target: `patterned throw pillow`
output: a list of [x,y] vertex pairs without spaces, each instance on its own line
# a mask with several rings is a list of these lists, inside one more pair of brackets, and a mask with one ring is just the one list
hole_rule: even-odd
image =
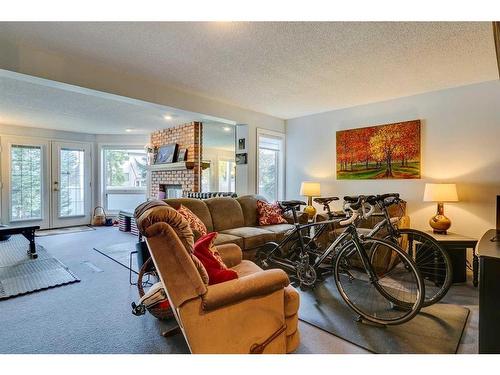
[[[193,255],[199,259],[208,273],[209,281],[209,285],[216,284],[239,278],[237,274],[234,270],[228,269],[220,257],[213,244],[217,234],[215,231],[204,236],[195,242]],[[217,252],[217,256],[216,258],[215,252]]]
[[177,210],[177,212],[183,216],[187,221],[192,230],[197,232],[202,236],[206,235],[208,231],[205,225],[193,212],[183,205],[181,204]]
[[257,205],[258,219],[259,225],[270,225],[286,223],[288,222],[282,217],[283,213],[281,208],[279,207],[278,203],[271,204],[261,200],[257,200]]

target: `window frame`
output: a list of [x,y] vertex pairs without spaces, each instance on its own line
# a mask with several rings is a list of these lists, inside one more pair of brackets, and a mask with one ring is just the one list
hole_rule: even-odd
[[281,132],[261,128],[257,128],[256,131],[256,180],[255,189],[257,194],[260,194],[259,185],[260,170],[259,155],[261,147],[260,146],[260,138],[268,136],[270,138],[277,138],[282,142],[282,146],[278,153],[278,177],[277,196],[275,197],[277,201],[284,199],[285,195],[285,168],[286,146],[286,134]]
[[108,190],[106,185],[107,177],[105,165],[105,154],[106,150],[144,150],[144,144],[125,144],[121,143],[117,144],[109,143],[104,144],[98,144],[99,154],[99,200],[98,204],[104,208],[107,214],[116,215],[118,214],[120,210],[112,210],[108,208],[108,203],[107,196],[111,191],[115,194],[144,194],[146,200],[148,197],[150,171],[147,171],[145,187],[131,187],[120,189],[116,189]]

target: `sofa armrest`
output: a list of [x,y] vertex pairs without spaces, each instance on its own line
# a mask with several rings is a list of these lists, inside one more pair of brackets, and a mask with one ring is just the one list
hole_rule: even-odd
[[289,278],[283,270],[275,269],[271,269],[252,274],[233,280],[209,286],[206,294],[203,295],[202,300],[203,310],[208,311],[212,310],[253,297],[265,295],[272,293],[289,285]]
[[242,259],[242,250],[238,245],[229,243],[230,244],[226,244],[215,246],[220,255],[223,261],[229,269],[241,263]]

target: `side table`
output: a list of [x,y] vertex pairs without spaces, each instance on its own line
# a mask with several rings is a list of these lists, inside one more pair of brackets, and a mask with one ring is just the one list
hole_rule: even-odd
[[448,234],[437,234],[432,231],[427,231],[427,233],[437,240],[449,255],[452,261],[453,273],[453,283],[461,283],[466,282],[466,271],[467,267],[466,262],[466,257],[467,249],[472,249],[473,257],[473,283],[474,287],[478,287],[479,260],[476,251],[476,247],[478,240],[473,238],[454,233],[448,232]]

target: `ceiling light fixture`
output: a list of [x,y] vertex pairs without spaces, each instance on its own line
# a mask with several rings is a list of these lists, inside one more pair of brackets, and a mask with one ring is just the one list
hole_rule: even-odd
[[172,116],[170,115],[165,115],[162,117],[166,120],[171,120],[172,118]]
[[127,132],[131,132],[134,130],[130,128],[128,128],[124,130]]
[[231,131],[231,128],[229,127],[223,127],[223,130],[227,132]]

